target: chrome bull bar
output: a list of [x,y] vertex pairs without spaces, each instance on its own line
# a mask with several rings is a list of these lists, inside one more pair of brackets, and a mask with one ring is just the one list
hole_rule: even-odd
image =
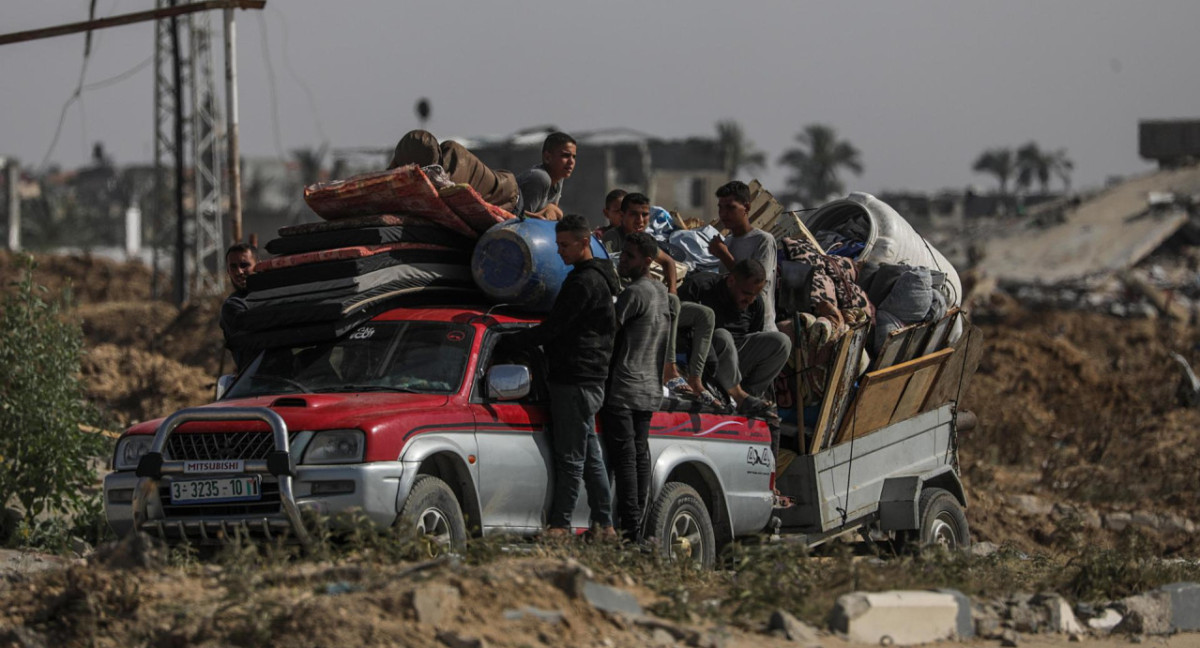
[[[277,519],[274,523],[264,519],[260,524],[265,530],[282,522],[287,525],[306,549],[311,546],[311,540],[304,526],[291,483],[296,472],[291,456],[286,422],[272,409],[257,407],[238,408],[190,408],[178,411],[164,420],[157,430],[149,452],[141,457],[136,472],[139,479],[132,501],[134,528],[138,530],[156,530],[161,536],[166,528],[186,529],[199,524],[199,532],[206,536],[209,526],[226,533],[227,528],[225,520],[197,520],[188,522],[171,520],[149,520],[147,510],[149,498],[157,493],[163,476],[184,474],[185,460],[164,460],[163,451],[168,439],[180,425],[191,422],[264,421],[272,430],[275,448],[265,460],[243,460],[244,472],[248,474],[271,475],[278,481],[281,506],[287,520]],[[229,529],[245,525],[236,521],[229,521]]]

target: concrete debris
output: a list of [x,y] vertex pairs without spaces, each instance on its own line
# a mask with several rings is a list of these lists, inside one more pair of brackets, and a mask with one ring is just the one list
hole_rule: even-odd
[[660,628],[656,628],[651,632],[650,639],[650,646],[673,646],[676,642],[675,638],[668,632]]
[[1194,583],[1176,583],[1164,586],[1159,589],[1170,597],[1171,618],[1170,623],[1172,631],[1195,631],[1200,630],[1200,584]]
[[1019,645],[1019,635],[1016,631],[1009,629],[1005,629],[1000,638],[1000,645],[1005,648],[1014,648]]
[[1049,630],[1061,634],[1075,635],[1085,631],[1077,619],[1069,603],[1062,597],[1056,594],[1040,597],[1040,602],[1049,614]]
[[562,623],[564,619],[563,613],[558,611],[545,610],[530,606],[525,606],[519,609],[512,609],[504,611],[503,615],[506,620],[514,621],[519,620],[528,616],[553,625],[557,625]]
[[798,643],[804,646],[819,646],[819,638],[816,630],[801,621],[791,614],[783,610],[777,610],[771,615],[768,625],[768,631],[780,631],[786,639],[794,643]]
[[450,648],[487,648],[487,642],[481,638],[474,637],[450,631],[437,632],[437,639]]
[[576,598],[582,596],[585,582],[595,577],[593,571],[572,558],[559,562],[550,564],[544,568],[538,570],[537,575],[542,578],[553,583],[569,595]]
[[436,626],[448,619],[459,610],[461,598],[459,590],[455,587],[447,585],[428,584],[419,586],[412,593],[412,606],[418,622]]
[[1120,601],[1120,606],[1124,609],[1123,619],[1112,631],[1116,632],[1138,635],[1148,634],[1153,635],[1169,634],[1171,625],[1171,595],[1161,591],[1154,591],[1125,598]]
[[986,557],[992,555],[999,551],[999,546],[994,543],[986,541],[980,542],[973,542],[969,548],[970,555],[974,557]]
[[890,591],[876,593],[856,592],[840,597],[831,613],[830,622],[834,630],[846,634],[850,640],[861,643],[879,644],[888,640],[893,645],[911,645],[953,638],[958,631],[959,603],[954,595],[921,591]]
[[632,617],[637,617],[643,615],[643,609],[633,594],[627,591],[599,584],[594,581],[589,580],[584,583],[582,591],[583,598],[590,604],[598,610],[612,614],[620,614]]
[[1095,631],[1104,632],[1110,632],[1123,620],[1123,615],[1113,608],[1106,608],[1099,614],[1087,620],[1088,627]]
[[1020,511],[1025,515],[1034,516],[1049,516],[1054,507],[1049,503],[1034,495],[1026,494],[1018,494],[1009,497],[1010,502]]

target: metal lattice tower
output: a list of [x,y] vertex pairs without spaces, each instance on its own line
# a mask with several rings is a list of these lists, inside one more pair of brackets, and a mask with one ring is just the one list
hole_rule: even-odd
[[[183,282],[183,294],[176,297],[186,302],[192,292],[199,295],[218,294],[223,291],[222,189],[223,131],[214,82],[209,20],[206,11],[178,18],[180,46],[179,93],[175,85],[171,19],[157,20],[155,26],[155,81],[154,88],[155,142],[154,151],[156,182],[153,244],[155,276],[154,297],[161,297],[162,289],[158,286],[159,250],[165,247],[173,249],[175,206],[172,200],[177,148],[182,148],[185,170],[190,165],[192,174],[184,210],[185,249],[184,256],[190,280]],[[176,96],[182,99],[182,137],[177,136],[175,120]],[[156,8],[175,6],[174,0],[156,0]]]
[[192,111],[191,117],[192,127],[193,176],[194,196],[192,220],[194,227],[192,246],[194,255],[193,278],[193,290],[200,295],[216,295],[224,291],[224,274],[222,224],[222,162],[225,158],[223,130],[214,81],[209,12],[190,14],[190,52]]

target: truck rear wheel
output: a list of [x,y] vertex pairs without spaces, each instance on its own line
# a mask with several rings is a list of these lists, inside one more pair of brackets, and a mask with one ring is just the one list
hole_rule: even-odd
[[432,557],[451,551],[463,551],[467,540],[464,518],[459,504],[453,492],[445,482],[433,475],[420,475],[416,479],[401,511],[398,522],[403,530],[413,532],[422,552]]
[[951,551],[966,550],[970,545],[969,527],[964,512],[956,498],[949,492],[940,488],[927,488],[922,490],[919,502],[920,528],[920,546],[942,546]]
[[678,482],[671,482],[666,484],[651,509],[647,521],[648,536],[656,541],[659,554],[670,560],[691,561],[706,569],[712,568],[715,562],[715,535],[708,509],[698,492],[691,486]]

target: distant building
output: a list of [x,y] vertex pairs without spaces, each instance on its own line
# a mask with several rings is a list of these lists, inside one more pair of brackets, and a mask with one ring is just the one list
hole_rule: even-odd
[[1188,120],[1139,120],[1139,154],[1142,158],[1158,161],[1160,168],[1171,168],[1188,164],[1200,158],[1200,119]]

